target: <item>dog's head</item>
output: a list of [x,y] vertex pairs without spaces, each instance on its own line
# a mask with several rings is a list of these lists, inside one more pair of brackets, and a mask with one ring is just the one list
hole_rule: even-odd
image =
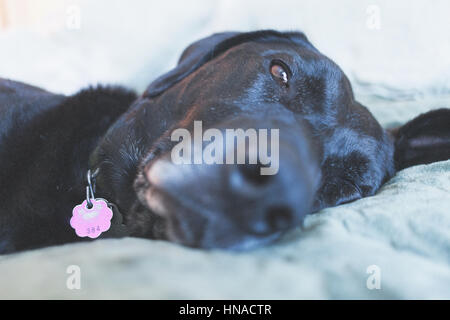
[[[143,94],[109,130],[91,158],[91,167],[101,169],[97,181],[100,194],[118,205],[125,214],[125,222],[134,235],[167,239],[190,246],[236,248],[262,243],[277,237],[284,231],[300,224],[305,215],[320,207],[338,204],[341,199],[351,200],[373,192],[393,173],[392,144],[385,133],[366,109],[355,102],[349,81],[339,67],[313,47],[303,33],[295,32],[258,31],[247,33],[220,33],[194,43],[184,51],[176,68],[154,81]],[[332,188],[340,185],[329,176],[340,171],[344,172],[339,181],[347,182],[346,195]],[[237,137],[228,140],[228,132],[244,133],[244,147],[239,151]],[[345,170],[353,166],[352,176],[346,176]],[[326,197],[317,196],[320,190],[327,193]],[[175,164],[174,155],[184,160]]]

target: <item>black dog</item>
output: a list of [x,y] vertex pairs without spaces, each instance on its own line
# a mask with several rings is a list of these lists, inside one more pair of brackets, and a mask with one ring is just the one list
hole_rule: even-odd
[[[85,177],[88,169],[96,172],[96,195],[115,203],[123,214],[125,226],[132,236],[169,240],[195,247],[245,248],[272,240],[286,230],[299,225],[306,214],[372,195],[398,170],[412,165],[448,159],[450,155],[450,109],[433,111],[419,117],[392,133],[383,130],[367,109],[354,100],[350,83],[339,67],[313,47],[301,32],[258,31],[247,33],[221,33],[198,41],[185,50],[176,68],[153,82],[139,99],[132,92],[119,88],[100,88],[84,90],[71,97],[55,95],[31,86],[0,79],[0,254],[80,240],[69,224],[72,208],[84,199],[86,183]],[[192,132],[194,120],[202,121],[204,128],[216,128],[220,131],[230,128],[279,129],[279,171],[276,175],[264,176],[259,173],[264,164],[244,165],[175,165],[170,160],[170,154],[175,142],[170,137],[174,129],[185,128]]]

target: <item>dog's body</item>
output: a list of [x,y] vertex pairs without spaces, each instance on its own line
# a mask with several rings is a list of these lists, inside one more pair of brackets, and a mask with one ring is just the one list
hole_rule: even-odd
[[135,94],[121,89],[88,89],[70,97],[52,94],[34,87],[7,80],[0,80],[0,127],[2,131],[0,137],[0,252],[7,252],[79,240],[68,223],[73,206],[80,201],[84,192],[86,164],[90,154],[109,126],[124,112],[135,98]]
[[[349,81],[338,67],[311,45],[303,34],[262,31],[250,33],[221,33],[199,41],[184,51],[177,68],[153,82],[141,97],[121,88],[101,88],[85,90],[71,97],[65,97],[12,81],[0,79],[0,254],[79,240],[69,225],[72,208],[83,200],[86,185],[85,176],[88,168],[98,170],[96,195],[115,203],[123,213],[125,224],[133,236],[166,239],[191,246],[234,248],[246,243],[261,243],[300,223],[305,214],[372,195],[399,169],[416,164],[448,159],[450,155],[449,145],[450,111],[446,109],[431,112],[418,118],[391,134],[383,130],[367,109],[354,100]],[[253,170],[211,166],[176,167],[167,160],[173,143],[169,134],[178,127],[192,130],[193,120],[201,120],[207,128],[280,128],[280,172],[270,180],[250,175]]]

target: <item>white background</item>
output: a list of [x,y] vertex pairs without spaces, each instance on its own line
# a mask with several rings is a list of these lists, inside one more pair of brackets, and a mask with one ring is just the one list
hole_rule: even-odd
[[416,0],[376,1],[354,0],[335,1],[299,0],[288,1],[238,0],[148,1],[130,0],[126,1],[98,0],[94,1],[74,0],[0,0],[0,76],[34,84],[56,92],[71,93],[89,84],[102,83],[119,83],[142,90],[150,81],[174,65],[183,48],[193,41],[214,32],[230,30],[252,30],[266,28],[304,31],[316,47],[338,63],[351,79],[383,84],[402,89],[439,92],[448,92],[450,87],[450,0]]

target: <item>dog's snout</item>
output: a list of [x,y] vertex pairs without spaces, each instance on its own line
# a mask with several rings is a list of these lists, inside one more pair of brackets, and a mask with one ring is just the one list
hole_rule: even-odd
[[263,187],[268,184],[272,180],[273,180],[271,175],[262,175],[261,173],[261,169],[267,166],[265,166],[259,163],[257,164],[247,164],[239,165],[238,167],[238,171],[242,178],[242,180],[254,186],[259,187],[257,186]]
[[[289,161],[293,159],[300,160],[292,158],[280,160],[280,168],[278,173],[274,175],[261,175],[260,170],[263,166],[259,164],[253,165],[237,165],[230,177],[230,200],[231,206],[229,218],[239,227],[247,233],[258,236],[264,236],[281,232],[299,225],[302,219],[309,211],[314,188],[309,171],[300,163]],[[290,155],[282,152],[279,157],[289,157]]]
[[[290,191],[286,189],[286,182],[283,176],[287,170],[291,176],[296,176],[295,172],[296,168],[284,169],[280,175],[261,175],[261,168],[268,167],[258,163],[256,164],[246,164],[236,165],[233,171],[230,175],[230,189],[234,199],[234,210],[235,214],[231,216],[238,225],[248,233],[259,236],[264,236],[286,230],[294,226],[299,222],[299,218],[303,213],[298,211],[289,195]],[[277,204],[272,204],[274,197]],[[303,197],[299,193],[298,198]]]
[[270,206],[261,210],[260,215],[257,219],[257,221],[250,219],[251,223],[246,223],[246,230],[250,233],[259,236],[264,236],[290,229],[298,223],[298,219],[296,218],[296,214],[295,209],[287,205],[279,205],[275,206]]
[[[241,139],[241,143],[226,144],[214,150],[223,156],[221,163],[194,163],[178,164],[169,159],[169,154],[147,166],[145,170],[149,188],[143,194],[142,200],[153,210],[166,218],[172,229],[170,236],[174,239],[193,246],[209,246],[212,238],[217,240],[216,246],[226,246],[240,239],[266,239],[279,236],[282,232],[300,225],[305,215],[310,213],[314,196],[320,177],[318,167],[319,163],[310,148],[310,142],[302,126],[297,123],[291,123],[240,118],[237,122],[222,123],[220,131],[226,134],[228,128],[238,128],[251,137],[252,128],[256,128],[253,136],[257,136],[258,140]],[[187,233],[178,230],[180,220],[192,222]],[[211,144],[205,144],[202,149],[207,151]],[[228,141],[226,137],[220,141]]]
[[292,223],[295,223],[295,213],[294,209],[288,206],[275,206],[268,209],[266,213],[266,224],[267,222],[269,232],[283,231],[291,227]]

